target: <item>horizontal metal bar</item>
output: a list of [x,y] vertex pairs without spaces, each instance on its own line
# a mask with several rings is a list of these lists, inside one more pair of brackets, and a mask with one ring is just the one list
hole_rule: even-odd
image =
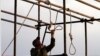
[[100,10],[100,8],[97,7],[84,1],[80,0],[75,0],[77,1],[89,6],[98,10]]
[[[90,16],[89,16],[82,13],[76,11],[69,8],[65,8],[66,11],[69,11],[77,14],[91,19],[92,18],[94,17]],[[51,1],[49,5],[62,9],[63,9],[63,7],[52,3],[51,4]],[[38,1],[42,2],[46,4],[46,1],[40,0]],[[48,4],[47,3],[47,5],[48,5]]]
[[[17,14],[18,17],[24,18],[30,20],[37,22],[39,22],[39,21],[28,17],[20,15]],[[14,13],[3,10],[1,10],[1,12],[6,13],[12,15],[14,15]],[[41,23],[50,24],[48,23],[41,21]]]
[[[59,10],[52,8],[49,7],[44,5],[40,4],[40,6],[45,8],[50,9],[54,11],[56,11],[63,14],[63,12]],[[83,19],[74,15],[70,15],[69,13],[64,13],[67,15],[80,20]],[[23,1],[33,4],[38,5],[38,3],[27,0],[23,0]],[[87,22],[92,24],[94,23],[91,22]]]
[[[66,24],[75,23],[81,23],[85,22],[85,19],[78,21],[66,22]],[[100,19],[92,19],[90,20],[86,20],[86,22],[92,21],[96,21],[100,20]],[[62,22],[58,23],[52,23],[52,25],[59,25],[64,23]],[[40,26],[46,26],[50,24],[48,24],[43,24]]]
[[100,2],[100,0],[95,0],[99,2]]
[[[37,28],[26,24],[24,24],[17,22],[18,25],[22,25],[27,27],[36,29]],[[14,21],[9,20],[1,18],[2,21],[5,21],[10,23],[14,23]]]
[[[70,22],[66,22],[66,24],[75,23],[83,23],[80,21],[74,21]],[[64,23],[62,22],[60,23],[52,23],[52,25],[60,25]],[[46,26],[50,24],[48,24],[41,24],[41,26]],[[36,24],[36,26],[37,26],[37,25]]]

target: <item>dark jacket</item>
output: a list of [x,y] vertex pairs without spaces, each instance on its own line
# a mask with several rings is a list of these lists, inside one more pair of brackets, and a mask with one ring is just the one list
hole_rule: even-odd
[[50,45],[46,46],[44,46],[44,47],[40,49],[32,48],[30,52],[31,54],[31,56],[47,56],[47,54],[50,50],[51,52],[51,50],[55,45],[55,39],[53,38],[51,38],[51,41]]

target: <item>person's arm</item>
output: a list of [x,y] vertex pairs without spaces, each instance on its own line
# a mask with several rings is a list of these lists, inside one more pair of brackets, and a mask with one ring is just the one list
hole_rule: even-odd
[[54,30],[52,30],[51,33],[51,41],[50,46],[49,44],[46,48],[47,52],[51,51],[51,50],[55,45],[55,41],[54,34]]

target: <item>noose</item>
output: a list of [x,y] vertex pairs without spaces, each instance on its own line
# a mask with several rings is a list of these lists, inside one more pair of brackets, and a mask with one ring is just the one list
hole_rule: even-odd
[[[51,3],[50,5],[50,10],[49,8],[50,15],[50,19],[49,17],[50,21],[50,26],[49,24],[48,29],[51,33],[52,30],[55,32],[55,30],[62,30],[64,28],[60,25],[56,25],[58,26],[54,25],[54,29],[52,29],[51,28],[53,24],[52,20],[51,19]],[[57,23],[58,13],[57,11],[56,16],[55,23]],[[59,27],[62,27],[60,29],[56,29]],[[51,56],[51,52],[50,50],[50,54]],[[59,10],[61,10],[60,8]]]
[[[76,53],[76,49],[73,43],[73,39],[72,30],[72,23],[70,23],[70,32],[69,35],[71,42],[69,48],[69,54],[71,55],[75,55]],[[74,52],[71,52],[71,47],[75,48],[74,49]],[[71,17],[70,15],[70,22],[72,21]],[[70,14],[71,15],[71,11]]]
[[[51,31],[50,27],[51,28],[53,24],[53,23],[51,19],[51,4],[50,6],[50,10],[49,8],[50,16],[50,25],[48,27],[49,31]],[[64,28],[60,25],[56,25],[58,26],[54,25],[54,29],[52,30],[62,30]],[[58,13],[57,11],[56,16],[55,23],[57,23]],[[58,27],[62,27],[59,29],[57,29]],[[60,8],[59,10],[61,10]]]
[[50,19],[49,17],[50,21],[50,25],[48,26],[48,30],[51,31],[51,29],[50,29],[53,24],[51,20],[51,4],[50,7],[49,11],[50,15]]

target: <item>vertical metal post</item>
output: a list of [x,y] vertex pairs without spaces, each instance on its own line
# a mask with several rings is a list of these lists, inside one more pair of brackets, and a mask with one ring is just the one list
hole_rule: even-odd
[[64,30],[64,56],[66,56],[66,16],[65,12],[66,14],[65,8],[66,10],[66,0],[63,0],[63,19],[64,25],[63,23],[64,28],[63,32]]
[[38,25],[38,37],[40,37],[40,1],[38,1],[38,22],[39,20]]
[[16,31],[17,27],[15,26],[17,26],[16,21],[17,23],[17,0],[15,0],[14,3],[14,56],[16,56]]
[[87,56],[87,20],[85,18],[85,56]]
[[43,45],[44,41],[46,34],[47,30],[47,26],[46,26],[43,38],[42,43]]

